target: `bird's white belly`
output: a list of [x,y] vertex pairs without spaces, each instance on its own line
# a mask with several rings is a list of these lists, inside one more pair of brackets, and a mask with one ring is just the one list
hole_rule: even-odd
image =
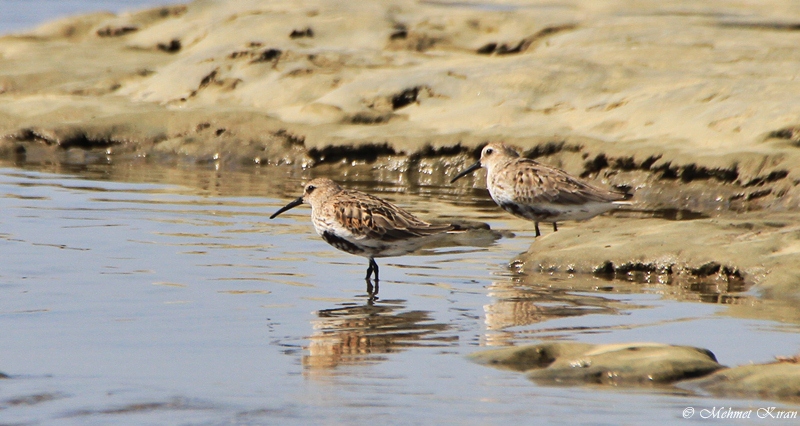
[[346,228],[339,226],[335,223],[330,223],[320,220],[313,220],[313,224],[316,231],[328,244],[340,250],[348,253],[365,257],[388,257],[401,256],[418,250],[436,236],[420,237],[411,238],[403,240],[389,241],[384,241],[380,239],[375,239],[364,236],[356,236]]
[[566,220],[574,220],[579,221],[588,219],[615,208],[616,205],[609,203],[602,203],[594,202],[582,204],[569,205],[549,203],[537,203],[533,204],[521,203],[501,195],[496,197],[492,194],[494,201],[505,210],[514,215],[538,222],[558,222]]

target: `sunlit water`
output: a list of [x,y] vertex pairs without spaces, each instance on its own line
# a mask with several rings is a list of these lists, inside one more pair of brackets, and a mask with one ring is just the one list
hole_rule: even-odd
[[[703,303],[675,286],[518,272],[509,264],[536,242],[527,223],[508,216],[488,201],[485,193],[419,185],[402,192],[401,186],[351,177],[344,185],[372,192],[430,218],[464,217],[516,232],[516,237],[434,249],[422,254],[379,260],[382,281],[378,300],[370,305],[365,289],[366,259],[333,250],[313,232],[307,207],[299,207],[271,221],[268,216],[298,194],[307,172],[275,167],[223,173],[210,168],[142,164],[69,169],[70,175],[15,168],[0,168],[0,370],[12,378],[0,381],[0,417],[3,424],[513,424],[533,423],[614,424],[680,420],[684,407],[781,405],[773,402],[712,399],[667,388],[642,391],[538,386],[519,374],[471,364],[464,356],[482,349],[560,339],[595,343],[645,341],[693,345],[711,349],[725,365],[770,361],[774,355],[792,355],[800,344],[797,324],[731,317],[727,305]],[[761,303],[749,293],[736,296],[741,306]]]

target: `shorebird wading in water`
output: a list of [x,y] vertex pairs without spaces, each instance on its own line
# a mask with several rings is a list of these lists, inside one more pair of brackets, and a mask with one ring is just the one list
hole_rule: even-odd
[[536,236],[540,236],[539,222],[552,222],[553,230],[557,231],[557,222],[567,220],[585,220],[628,203],[629,194],[601,189],[570,175],[562,170],[543,165],[533,160],[521,157],[516,150],[501,143],[489,143],[482,149],[480,160],[454,177],[451,183],[483,166],[487,169],[487,187],[493,200],[502,208],[515,216],[534,221]]
[[[432,238],[458,228],[458,226],[449,224],[431,224],[420,219],[403,209],[381,199],[359,191],[344,189],[332,180],[325,178],[316,178],[306,184],[302,195],[273,214],[271,219],[288,210],[304,203],[311,205],[311,217],[315,230],[328,244],[347,253],[367,257],[369,261],[366,278],[368,285],[370,277],[373,273],[377,286],[379,270],[374,258],[398,256],[413,252],[429,242]],[[368,291],[372,292],[369,284]]]

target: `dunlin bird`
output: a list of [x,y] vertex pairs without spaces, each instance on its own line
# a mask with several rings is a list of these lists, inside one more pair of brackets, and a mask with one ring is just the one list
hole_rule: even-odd
[[619,192],[601,189],[570,175],[562,170],[543,165],[533,160],[520,157],[517,151],[501,143],[489,143],[482,150],[480,160],[453,178],[451,183],[483,166],[487,169],[487,186],[493,200],[502,208],[515,216],[534,221],[536,236],[540,236],[539,222],[552,222],[554,231],[557,231],[557,222],[567,220],[585,220],[625,204],[630,195]]
[[305,203],[310,204],[312,222],[316,231],[328,244],[347,253],[367,257],[369,261],[366,278],[368,282],[373,272],[377,284],[379,270],[374,258],[404,255],[420,248],[434,237],[457,228],[454,224],[431,224],[420,219],[405,210],[379,198],[354,190],[344,189],[332,180],[325,178],[316,178],[305,184],[303,195],[299,197],[274,213],[269,219],[273,219],[283,212]]

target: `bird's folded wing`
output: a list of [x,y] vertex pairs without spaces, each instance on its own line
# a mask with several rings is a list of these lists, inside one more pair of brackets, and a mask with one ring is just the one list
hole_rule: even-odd
[[415,217],[410,213],[381,199],[371,197],[354,200],[342,200],[337,203],[336,216],[337,221],[357,239],[366,238],[391,242],[440,233],[451,229],[451,225],[432,225]]
[[558,169],[550,168],[535,164],[517,173],[514,190],[519,201],[529,204],[547,203],[561,205],[578,205],[590,202],[608,202],[622,200],[625,195],[598,188],[581,181]]

